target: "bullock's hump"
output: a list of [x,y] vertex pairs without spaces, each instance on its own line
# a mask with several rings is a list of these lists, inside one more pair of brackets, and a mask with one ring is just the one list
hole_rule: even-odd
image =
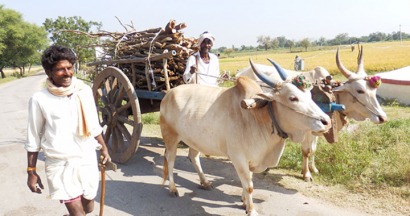
[[253,97],[253,95],[262,91],[261,87],[255,81],[248,77],[242,76],[237,78],[236,86],[235,87],[242,93],[251,94]]
[[167,92],[161,103],[161,104],[168,100],[174,101],[178,101],[176,102],[183,101],[180,103],[186,103],[187,98],[195,99],[193,98],[200,100],[205,97],[209,97],[211,95],[218,95],[226,89],[227,88],[220,87],[210,86],[198,84],[183,84],[185,85],[180,85],[168,91]]

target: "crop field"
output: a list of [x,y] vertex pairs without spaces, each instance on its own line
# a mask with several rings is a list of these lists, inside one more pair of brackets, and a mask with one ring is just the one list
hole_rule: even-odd
[[[317,66],[321,66],[327,69],[332,75],[336,75],[339,73],[337,68],[335,59],[337,47],[333,46],[334,47],[309,47],[307,52],[289,52],[289,50],[276,50],[252,52],[240,52],[232,53],[229,57],[221,55],[220,63],[221,71],[228,71],[234,74],[239,70],[249,66],[249,57],[256,63],[269,65],[270,64],[267,60],[267,57],[277,62],[285,69],[293,69],[294,56],[297,55],[304,59],[304,70],[310,70]],[[366,43],[363,43],[363,53],[365,69],[369,75],[379,72],[389,71],[410,65],[410,41],[405,41],[401,42]],[[357,70],[357,61],[358,49],[356,44],[353,53],[350,46],[340,46],[340,57],[343,64],[351,71],[356,72]]]

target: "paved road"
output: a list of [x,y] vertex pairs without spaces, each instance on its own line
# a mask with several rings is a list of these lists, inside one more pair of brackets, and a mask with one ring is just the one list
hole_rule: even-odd
[[[233,167],[228,161],[203,158],[202,163],[205,171],[214,185],[214,189],[210,191],[205,191],[198,188],[198,177],[189,161],[186,157],[188,149],[179,149],[176,163],[175,178],[180,194],[179,198],[168,197],[168,186],[162,187],[162,156],[164,149],[160,138],[146,134],[143,129],[143,135],[140,146],[134,158],[125,165],[120,165],[117,172],[107,171],[107,187],[104,213],[108,216],[148,215],[153,216],[216,215],[246,215],[240,203],[241,185]],[[31,193],[26,186],[26,153],[23,147],[26,135],[27,108],[28,100],[31,94],[42,87],[45,79],[45,73],[0,85],[0,124],[0,180],[1,184],[0,193],[3,197],[0,203],[0,216],[53,216],[66,214],[65,206],[47,198],[47,186],[42,195]],[[255,207],[261,215],[298,215],[309,216],[366,215],[358,210],[338,207],[322,201],[301,195],[298,191],[283,188],[277,185],[271,178],[256,174],[254,178],[255,189],[254,194]],[[41,155],[38,164],[38,172],[44,181],[46,180],[44,172],[44,159]],[[91,215],[98,215],[100,203],[96,202],[95,210]],[[95,201],[99,201],[99,193]]]

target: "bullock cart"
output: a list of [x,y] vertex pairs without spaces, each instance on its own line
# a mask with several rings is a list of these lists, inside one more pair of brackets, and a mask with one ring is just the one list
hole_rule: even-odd
[[[95,66],[96,70],[92,88],[98,112],[100,124],[103,128],[103,136],[107,144],[112,160],[118,163],[125,163],[131,159],[135,153],[139,145],[143,125],[141,119],[142,114],[159,111],[159,105],[167,90],[182,83],[179,76],[170,77],[167,75],[173,73],[167,69],[168,62],[177,54],[174,50],[146,57],[98,61],[87,64],[89,66]],[[161,64],[162,68],[159,73],[154,73],[153,64],[157,65]]]
[[72,32],[78,34],[85,35],[99,42],[88,45],[97,49],[97,60],[86,65],[96,68],[91,74],[92,88],[101,126],[103,127],[103,135],[113,161],[120,163],[125,163],[133,157],[139,145],[142,129],[142,114],[159,111],[160,102],[168,90],[184,83],[182,77],[188,57],[199,49],[196,38],[186,38],[181,30],[187,27],[185,23],[178,23],[172,18],[165,26],[138,31],[130,25],[123,25],[127,32],[113,32],[101,31],[96,33]]

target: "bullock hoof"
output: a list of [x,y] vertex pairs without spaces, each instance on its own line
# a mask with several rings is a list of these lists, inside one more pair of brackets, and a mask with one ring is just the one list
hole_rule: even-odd
[[313,182],[313,177],[309,176],[305,176],[304,179],[305,182]]
[[246,208],[246,203],[243,202],[242,207],[247,213]]
[[200,188],[204,190],[212,190],[213,188],[213,187],[212,183],[201,183],[199,187]]
[[178,191],[170,191],[169,194],[171,197],[179,197],[179,195]]
[[254,210],[249,211],[251,212],[246,212],[248,216],[258,216],[258,212],[257,214],[256,210],[252,209]]

